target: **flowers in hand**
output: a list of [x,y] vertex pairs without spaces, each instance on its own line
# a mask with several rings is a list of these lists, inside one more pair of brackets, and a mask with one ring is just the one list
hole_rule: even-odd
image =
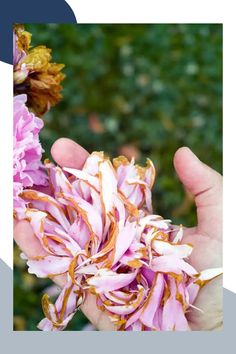
[[25,210],[25,203],[20,196],[24,188],[31,187],[34,185],[47,185],[47,178],[43,164],[41,163],[41,159],[43,150],[39,141],[39,133],[43,126],[43,121],[28,110],[26,103],[27,99],[26,95],[19,95],[14,97],[13,106],[14,113],[13,130],[13,176],[14,210],[18,218]]
[[[64,275],[64,286],[55,303],[51,303],[47,293],[42,297],[42,305],[45,317],[39,324],[39,328],[46,331],[63,330],[90,293],[96,297],[97,308],[106,313],[117,330],[134,331],[160,331],[190,330],[186,315],[190,307],[199,312],[194,303],[199,291],[207,282],[221,274],[221,269],[207,269],[199,272],[190,263],[189,257],[193,249],[192,245],[182,243],[183,227],[175,228],[171,222],[152,212],[151,190],[155,177],[155,170],[151,161],[147,160],[146,167],[135,165],[134,158],[130,161],[121,156],[112,161],[100,152],[95,152],[90,155],[82,170],[58,167],[47,161],[43,167],[41,160],[43,151],[39,139],[39,134],[44,122],[39,118],[61,99],[61,83],[65,76],[62,72],[63,64],[52,63],[51,50],[43,45],[31,49],[31,34],[21,25],[15,25],[13,34],[14,102],[14,155],[13,159],[14,197],[14,212],[17,219],[25,219],[30,222],[35,236],[40,242],[44,250],[43,254],[26,259],[30,273],[43,278]],[[36,186],[47,186],[46,193]]]
[[192,251],[192,244],[181,244],[183,231],[181,226],[176,234],[169,220],[165,220],[160,216],[152,214],[151,191],[155,177],[155,168],[149,159],[145,168],[134,164],[134,160],[129,161],[123,157],[118,157],[111,162],[103,153],[94,152],[88,158],[82,170],[57,167],[48,161],[45,167],[48,172],[50,192],[46,194],[32,189],[23,191],[20,196],[26,204],[25,218],[29,220],[35,235],[45,250],[45,254],[28,259],[29,272],[40,277],[51,277],[64,274],[66,279],[64,287],[54,305],[50,301],[46,293],[41,300],[45,317],[39,324],[40,329],[48,331],[63,330],[86,298],[88,292],[95,295],[98,309],[105,311],[118,330],[136,331],[143,330],[190,330],[186,316],[187,308],[192,307],[200,288],[211,279],[221,274],[221,269],[212,269],[199,272],[191,266],[188,259]]
[[42,45],[32,48],[30,47],[31,39],[31,34],[25,30],[23,25],[17,25],[14,27],[13,40],[13,44],[14,90],[15,95],[26,93],[28,97],[27,105],[33,112],[39,116],[41,116],[60,101],[62,97],[61,92],[62,88],[61,83],[66,76],[61,71],[65,65],[51,62],[52,57],[50,49]]

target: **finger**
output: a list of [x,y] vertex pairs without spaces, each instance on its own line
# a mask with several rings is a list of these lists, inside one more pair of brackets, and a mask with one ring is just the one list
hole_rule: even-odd
[[199,160],[188,147],[181,147],[176,153],[174,157],[174,165],[177,173],[181,181],[188,191],[194,195],[197,210],[198,222],[198,230],[209,235],[213,235],[216,237],[221,238],[222,232],[221,233],[222,207],[222,176]]
[[27,257],[31,258],[37,256],[44,256],[46,253],[39,241],[34,234],[30,224],[28,221],[24,220],[17,222],[14,229],[14,238],[19,247]]
[[87,293],[86,296],[84,303],[80,306],[81,309],[84,314],[88,319],[98,330],[107,331],[115,331],[116,329],[105,312],[99,310],[96,304],[96,298],[94,295]]
[[[43,256],[47,255],[46,251],[45,251],[40,243],[40,242],[34,234],[31,226],[29,222],[25,220],[21,220],[23,221],[19,221],[15,224],[14,231],[14,238],[19,247],[22,251],[28,258],[32,258],[38,256]],[[55,282],[55,283],[61,287],[65,286],[66,280],[66,276],[67,275],[63,274],[62,275],[58,275],[50,278]]]
[[59,138],[53,145],[51,149],[51,153],[53,158],[56,162],[58,164],[61,166],[65,167],[81,169],[83,166],[89,154],[84,148],[75,142],[70,139],[64,138]]
[[189,322],[192,331],[198,330],[202,331],[211,330],[220,330],[222,326],[223,322],[223,292],[222,275],[214,279],[209,283],[201,289],[193,305],[202,310],[199,311],[190,307],[186,314],[187,319]]

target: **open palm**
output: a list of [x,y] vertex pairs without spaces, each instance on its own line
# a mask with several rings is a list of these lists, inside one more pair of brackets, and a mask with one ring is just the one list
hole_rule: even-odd
[[[221,267],[222,235],[222,217],[221,213],[222,183],[222,176],[204,164],[187,148],[181,148],[176,153],[174,159],[174,163],[176,171],[181,181],[189,192],[194,195],[197,209],[198,225],[193,228],[185,229],[184,234],[184,242],[193,244],[194,248],[191,257],[191,264],[200,271],[207,268],[217,267]],[[193,330],[209,330],[221,328],[222,324],[222,277],[217,277],[204,287],[200,292],[194,305],[203,311],[192,309],[187,315],[190,325]],[[60,166],[80,169],[85,162],[89,154],[80,146],[74,142],[68,139],[63,138],[56,141],[53,146],[51,151],[54,159]],[[46,254],[39,242],[34,235],[30,225],[27,221],[21,221],[16,223],[14,233],[15,240],[23,252],[29,257]],[[116,330],[105,313],[97,309],[95,298],[93,295],[87,293],[85,301],[81,309],[87,317],[95,326],[98,330]],[[65,281],[64,276],[58,276],[53,279],[59,286],[63,286]]]

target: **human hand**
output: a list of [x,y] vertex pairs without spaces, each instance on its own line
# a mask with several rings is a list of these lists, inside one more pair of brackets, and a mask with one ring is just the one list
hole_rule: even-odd
[[[189,148],[183,147],[176,152],[174,158],[174,165],[180,180],[188,191],[194,196],[197,212],[197,219],[198,223],[196,227],[184,229],[183,243],[191,243],[193,246],[193,251],[189,259],[191,264],[200,271],[209,268],[217,268],[222,266],[222,176],[199,160],[191,151]],[[201,289],[194,305],[203,311],[202,312],[192,309],[188,313],[187,318],[192,330],[208,330],[221,329],[223,325],[223,303],[222,299],[223,295],[222,280],[222,275],[212,280]]]
[[[189,242],[194,245],[194,249],[191,259],[191,264],[200,270],[206,268],[215,267],[219,267],[221,263],[221,202],[219,196],[221,192],[221,176],[202,163],[187,148],[183,148],[177,151],[174,161],[175,167],[180,179],[188,190],[195,195],[198,215],[198,226],[190,229],[186,229],[184,235],[184,242]],[[202,289],[196,301],[196,305],[205,311],[204,315],[196,310],[192,311],[188,314],[188,319],[193,330],[206,330],[215,328],[222,320],[221,288],[222,290],[221,280],[218,278],[212,281]],[[87,151],[74,142],[68,139],[63,138],[56,141],[53,146],[51,151],[54,159],[58,165],[63,166],[80,169],[83,165],[89,155]],[[14,233],[15,240],[24,253],[29,257],[46,254],[39,242],[35,237],[28,221],[21,221],[16,223]],[[96,307],[95,295],[87,294],[81,309],[90,321],[98,330],[116,330],[106,315]],[[63,275],[52,278],[61,288],[65,283],[65,279]],[[216,192],[217,198],[213,198]],[[214,312],[219,312],[219,316]],[[211,252],[214,248],[215,252]]]

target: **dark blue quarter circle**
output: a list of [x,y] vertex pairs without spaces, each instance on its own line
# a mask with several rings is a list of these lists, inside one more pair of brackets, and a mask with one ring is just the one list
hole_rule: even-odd
[[37,0],[39,1],[31,0],[2,0],[0,6],[0,39],[1,43],[0,56],[0,60],[10,64],[12,63],[13,47],[12,25],[15,23],[76,23],[75,15],[69,5],[63,0]]

